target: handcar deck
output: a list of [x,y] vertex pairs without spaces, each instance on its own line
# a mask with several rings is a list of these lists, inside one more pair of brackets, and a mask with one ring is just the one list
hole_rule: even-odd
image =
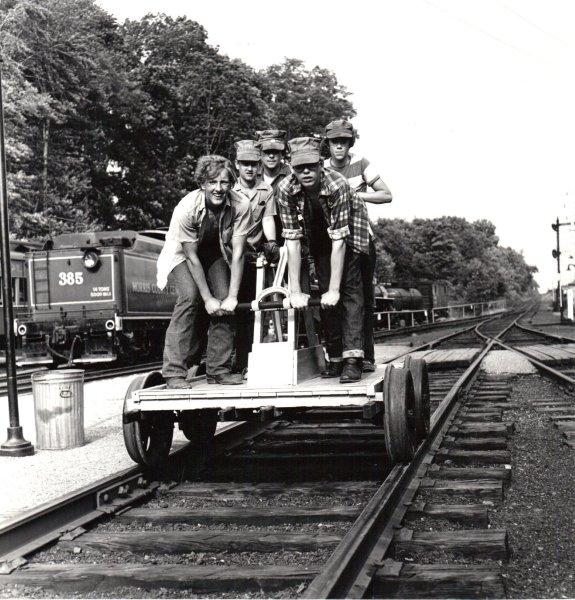
[[259,388],[249,387],[247,383],[235,386],[226,386],[218,384],[210,384],[206,382],[194,383],[190,389],[170,389],[160,386],[136,391],[126,401],[126,412],[139,411],[185,410],[218,408],[257,409],[267,406],[273,406],[279,408],[313,408],[347,406],[362,406],[370,402],[383,400],[383,382],[385,366],[378,366],[375,372],[365,374],[359,382],[342,384],[336,379],[313,378],[294,386]]

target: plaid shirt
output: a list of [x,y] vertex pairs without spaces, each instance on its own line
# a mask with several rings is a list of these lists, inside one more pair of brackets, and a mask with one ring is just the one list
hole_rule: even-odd
[[[369,254],[369,220],[365,203],[352,193],[346,179],[336,172],[329,172],[322,169],[319,196],[320,203],[329,226],[327,232],[331,240],[345,239],[347,245],[357,252]],[[295,175],[292,174],[281,181],[278,187],[276,199],[279,213],[283,227],[282,236],[286,239],[301,239],[310,235],[306,232],[311,231],[311,212],[309,204],[305,202],[305,194]]]

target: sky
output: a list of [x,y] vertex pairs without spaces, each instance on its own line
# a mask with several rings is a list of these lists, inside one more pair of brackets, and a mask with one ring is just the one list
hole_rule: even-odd
[[[122,22],[125,18],[138,19],[148,13],[183,15],[202,24],[208,32],[210,43],[220,48],[221,52],[259,69],[289,57],[302,59],[309,68],[318,65],[332,70],[349,91],[358,116],[353,120],[360,137],[354,149],[378,166],[380,174],[393,193],[393,204],[370,207],[370,216],[411,219],[456,215],[470,220],[489,219],[495,224],[501,244],[523,252],[527,262],[539,268],[536,278],[543,291],[557,283],[556,263],[551,254],[557,240],[550,224],[558,217],[563,223],[575,222],[575,2],[568,0],[362,0],[347,1],[333,0],[294,0],[282,3],[258,0],[202,2],[179,0],[97,0],[98,4]],[[561,226],[562,280],[564,284],[575,279],[575,225]]]

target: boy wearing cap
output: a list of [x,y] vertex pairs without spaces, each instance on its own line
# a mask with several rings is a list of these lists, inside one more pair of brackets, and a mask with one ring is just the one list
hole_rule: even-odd
[[[352,192],[363,201],[378,204],[388,203],[392,201],[392,194],[380,176],[377,170],[363,157],[349,152],[355,141],[356,133],[351,123],[343,118],[329,122],[325,129],[325,136],[329,149],[330,158],[324,160],[324,168],[338,172],[345,177],[350,185]],[[364,371],[375,371],[374,340],[373,334],[374,323],[375,297],[373,279],[376,263],[376,253],[373,233],[370,226],[370,236],[369,255],[362,258],[362,276],[365,306],[364,319],[364,348],[365,354],[363,366]]]
[[310,297],[302,292],[299,281],[301,262],[301,239],[305,237],[314,262],[321,293],[322,319],[329,361],[324,377],[339,377],[343,384],[361,379],[363,356],[363,290],[361,278],[361,257],[369,253],[369,223],[365,204],[352,194],[346,179],[337,173],[321,168],[320,140],[308,137],[290,139],[291,166],[294,172],[278,185],[277,200],[283,227],[282,235],[286,240],[291,291],[290,300],[293,308],[305,308]]
[[287,135],[284,130],[273,130],[256,131],[258,138],[256,144],[262,153],[262,171],[260,177],[264,182],[270,185],[275,193],[280,182],[287,176],[291,174],[289,167],[285,164],[283,160],[285,156]]
[[[264,252],[266,259],[269,263],[276,263],[279,258],[279,247],[276,240],[275,218],[277,214],[273,189],[270,185],[257,177],[259,168],[261,164],[261,153],[254,140],[242,140],[235,143],[236,157],[235,165],[238,172],[239,178],[233,189],[244,196],[249,201],[252,215],[252,226],[248,234],[242,281],[238,296],[240,302],[254,301],[256,291],[256,259],[259,252]],[[236,370],[240,372],[247,368],[248,356],[252,344],[254,315],[250,310],[237,315],[236,356]]]

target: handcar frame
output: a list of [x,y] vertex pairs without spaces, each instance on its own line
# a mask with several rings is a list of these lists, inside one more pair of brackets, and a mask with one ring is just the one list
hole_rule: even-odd
[[[402,368],[381,365],[358,382],[343,384],[321,378],[320,374],[325,365],[323,349],[317,342],[311,318],[305,319],[309,346],[303,349],[297,347],[297,312],[291,308],[288,291],[281,283],[286,265],[286,254],[283,248],[273,286],[263,289],[265,260],[258,259],[257,284],[258,294],[253,302],[238,306],[238,310],[252,310],[256,313],[253,350],[250,354],[247,383],[235,386],[225,386],[204,381],[194,383],[189,389],[167,389],[159,371],[136,377],[125,395],[123,415],[123,430],[127,450],[134,462],[154,468],[166,460],[171,446],[174,425],[176,421],[188,439],[201,444],[208,443],[214,434],[217,420],[228,421],[268,420],[281,418],[298,419],[307,411],[332,409],[332,420],[338,409],[354,409],[356,417],[384,428],[386,451],[390,462],[408,462],[429,429],[429,388],[426,364],[423,360],[406,359]],[[262,311],[271,311],[278,342],[262,343]],[[278,313],[281,309],[287,311],[287,340],[282,336]],[[274,296],[276,300],[265,302],[268,296]]]

